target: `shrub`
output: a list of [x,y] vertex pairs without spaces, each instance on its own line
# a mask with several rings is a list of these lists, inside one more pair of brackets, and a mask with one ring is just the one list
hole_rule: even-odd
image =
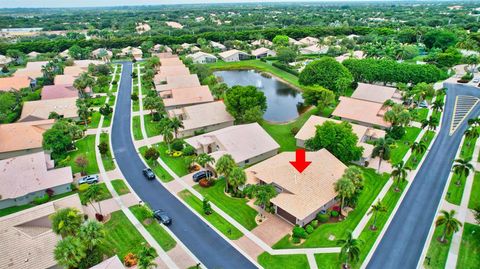
[[130,267],[135,266],[137,263],[137,259],[136,255],[132,253],[128,253],[124,258],[124,264],[125,266]]
[[131,96],[131,100],[136,101],[139,99],[138,94],[136,93],[132,93]]
[[387,136],[395,140],[401,139],[405,134],[406,132],[404,127],[400,126],[392,126],[387,132]]
[[317,221],[316,219],[312,221],[311,224],[313,227],[317,227],[318,225],[318,219]]
[[205,130],[197,130],[199,131],[194,131],[194,136],[200,135],[205,133]]
[[103,253],[96,248],[91,249],[93,250],[87,251],[86,257],[80,261],[78,268],[79,269],[87,269],[93,267],[93,266],[98,264],[102,261],[103,255]]
[[174,157],[179,157],[183,155],[182,151],[174,151],[172,155]]
[[296,76],[300,75],[298,71],[291,68],[288,65],[277,62],[273,62],[272,65],[273,66],[277,68],[287,72]]
[[80,184],[78,187],[79,192],[83,192],[87,190],[90,186],[91,185],[84,183],[86,184]]
[[301,243],[300,242],[300,238],[296,237],[292,237],[292,243],[297,244]]
[[330,215],[333,217],[338,217],[339,216],[339,212],[337,211],[331,211]]
[[191,156],[195,154],[195,148],[192,147],[192,146],[188,144],[183,148],[182,153],[183,151],[183,155],[187,156]]
[[299,128],[297,127],[292,127],[290,131],[292,135],[296,135],[299,131]]
[[199,181],[199,185],[202,187],[209,187],[211,184],[209,180],[205,178],[204,178]]
[[329,221],[329,217],[330,218],[328,214],[318,214],[317,216],[317,220],[321,223],[325,223]]
[[294,227],[292,231],[293,237],[302,238],[304,239],[307,238],[308,235],[304,228],[301,227],[297,225],[297,226]]
[[34,204],[38,205],[43,204],[49,201],[50,200],[50,196],[47,194],[45,194],[45,195],[41,197],[37,197],[33,199]]
[[308,234],[310,234],[314,232],[314,227],[311,225],[307,225],[305,229]]
[[171,148],[175,151],[182,151],[184,147],[184,142],[181,140],[176,140],[171,144]]
[[160,121],[163,117],[162,114],[161,114],[157,112],[156,112],[152,114],[152,121],[156,122]]

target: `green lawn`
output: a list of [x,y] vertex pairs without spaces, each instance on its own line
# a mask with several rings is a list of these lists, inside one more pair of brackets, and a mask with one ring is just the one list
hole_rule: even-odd
[[457,262],[457,267],[455,267],[459,269],[474,268],[480,268],[480,226],[471,224],[469,223],[465,223],[464,229],[461,242],[459,255]]
[[138,100],[134,101],[132,99],[132,111],[137,112],[135,111],[139,111],[139,102]]
[[164,182],[168,182],[172,180],[173,180],[173,178],[157,161],[153,161],[147,160],[144,158],[144,154],[147,148],[147,146],[144,146],[139,148],[139,151],[142,157],[147,163],[149,166],[154,172],[159,179]]
[[68,152],[67,161],[67,166],[71,166],[73,173],[77,173],[81,172],[81,168],[76,165],[75,161],[79,156],[84,156],[88,159],[88,163],[85,169],[85,174],[95,174],[99,173],[95,151],[95,135],[88,135],[83,138],[75,142],[75,146],[77,147],[77,150]]
[[323,253],[321,254],[315,254],[315,258],[318,268],[325,269],[336,269],[341,268],[341,263],[339,259],[339,254],[337,253]]
[[468,208],[472,209],[480,207],[480,172],[476,172],[474,178],[473,184],[469,200]]
[[119,179],[114,179],[116,180],[112,180],[111,183],[113,187],[119,196],[125,194],[130,193],[130,190],[124,181],[125,180]]
[[145,218],[143,216],[139,207],[139,205],[135,205],[130,207],[129,209],[142,224],[147,230],[154,238],[162,248],[163,250],[168,251],[172,249],[176,246],[176,242],[164,228],[154,219],[148,224],[144,223]]
[[[106,183],[96,183],[99,188],[99,198],[94,201],[97,202],[105,200],[112,198],[112,196],[105,184]],[[89,202],[85,200],[84,192],[79,192],[79,195],[80,199],[84,205],[88,203]],[[94,207],[98,209],[97,204],[94,203]]]
[[[29,204],[28,204],[17,206],[10,207],[2,209],[0,209],[0,217],[2,217],[11,214],[30,208],[37,206],[36,204],[31,203]],[[76,191],[71,191],[62,194],[54,195],[51,197],[50,201],[52,201],[63,198],[70,195],[77,193]]]
[[225,183],[225,179],[216,180],[214,185],[208,188],[204,188],[198,185],[194,186],[195,189],[205,197],[207,197],[216,205],[223,211],[226,213],[249,230],[251,230],[257,226],[255,219],[256,215],[258,214],[257,211],[248,205],[247,204],[248,200],[244,198],[233,198],[228,196],[224,193]]
[[110,147],[109,138],[109,134],[105,133],[101,133],[100,136],[100,142],[105,142],[109,146],[109,150],[106,154],[101,156],[102,158],[102,162],[106,171],[110,171],[115,169],[116,168],[115,163],[113,160],[111,151]]
[[177,194],[192,208],[201,215],[212,225],[225,235],[227,237],[232,240],[236,240],[244,235],[234,226],[217,213],[215,212],[209,215],[204,214],[203,209],[203,204],[201,200],[196,197],[190,192],[187,189],[182,191]]
[[[421,154],[412,154],[407,161],[406,166],[412,168],[410,169],[415,170],[425,154],[427,153],[425,152]],[[423,136],[422,139],[428,148],[433,139],[435,135],[435,133],[436,132],[428,130]]]
[[92,113],[90,117],[90,122],[88,124],[88,128],[91,129],[98,128],[101,116],[101,114],[97,111],[96,111]]
[[[263,268],[268,269],[280,269],[289,268],[302,269],[306,269],[310,268],[308,262],[306,255],[271,255],[265,252],[258,256],[258,262]],[[321,266],[320,268],[324,269]]]
[[111,115],[104,117],[102,125],[103,128],[110,127],[111,124],[112,114]]
[[122,211],[117,211],[112,213],[109,221],[104,224],[106,233],[105,243],[101,247],[102,252],[108,256],[112,256],[116,254],[122,259],[126,255],[131,252],[136,254],[141,248],[142,244],[146,244],[146,240],[142,236],[136,229],[132,223],[128,219]]
[[414,115],[412,120],[417,122],[421,122],[423,120],[427,119],[428,114],[429,110],[428,108],[418,108],[414,110],[413,115]]
[[257,60],[244,60],[246,61],[231,62],[227,62],[219,61],[206,65],[212,70],[229,70],[250,69],[254,69],[256,70],[270,73],[275,76],[280,78],[298,88],[302,88],[298,81],[298,77],[294,75],[282,70],[275,67],[268,63]]
[[135,140],[141,140],[143,139],[142,130],[141,132],[141,127],[140,116],[137,115],[132,117],[132,127],[133,135]]
[[334,235],[336,239],[344,237],[347,230],[353,231],[362,218],[369,210],[372,203],[387,181],[388,181],[389,174],[379,175],[372,169],[361,168],[364,172],[364,188],[360,196],[355,210],[350,213],[347,219],[341,222],[321,224],[309,237],[303,244],[298,245],[294,245],[290,242],[289,235],[286,236],[274,245],[273,248],[277,249],[294,248],[300,248],[329,247],[336,246],[336,241],[331,241],[328,239],[330,235]]
[[461,150],[460,154],[460,158],[464,159],[471,158],[472,158],[475,147],[476,138],[467,138],[465,137]]
[[459,176],[453,174],[452,178],[449,185],[448,190],[446,194],[446,198],[445,199],[449,202],[456,205],[460,205],[464,190],[466,179],[464,176],[460,177],[460,184],[458,185],[457,183]]
[[96,96],[98,97],[93,97],[89,99],[90,105],[93,107],[99,107],[104,105],[106,101],[107,96]]
[[280,146],[280,152],[285,151],[293,151],[297,148],[296,143],[295,134],[292,133],[292,129],[296,128],[300,129],[310,116],[315,114],[319,111],[315,108],[304,113],[298,118],[294,121],[286,124],[280,124],[270,123],[266,121],[262,121],[261,125],[264,129]]
[[391,155],[390,158],[390,162],[393,164],[399,163],[404,157],[410,148],[410,145],[414,142],[421,131],[421,129],[416,127],[405,127],[406,133],[402,139],[396,141],[394,145],[392,145]]
[[181,177],[188,174],[189,173],[185,159],[183,155],[179,157],[174,157],[167,154],[166,151],[168,151],[168,146],[164,143],[163,142],[155,145],[159,151],[160,153],[160,157],[167,165],[177,176]]
[[156,122],[152,121],[152,116],[148,114],[146,115],[144,115],[144,121],[147,137],[151,137],[156,136],[161,134],[161,130],[160,127],[159,122]]
[[432,238],[426,255],[426,259],[423,262],[424,267],[428,269],[441,269],[445,268],[445,264],[447,259],[451,241],[452,236],[445,236],[448,241],[447,243],[440,243],[438,238],[441,238],[443,231],[443,226],[441,227],[436,227]]
[[115,105],[116,97],[116,96],[112,94],[113,95],[110,95],[108,103],[111,107]]

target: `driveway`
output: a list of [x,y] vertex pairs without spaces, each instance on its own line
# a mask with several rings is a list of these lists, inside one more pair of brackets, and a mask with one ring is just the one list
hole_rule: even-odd
[[440,132],[425,160],[392,221],[366,268],[416,268],[418,263],[427,237],[434,220],[437,208],[442,198],[442,193],[446,184],[454,159],[464,132],[467,127],[467,118],[478,117],[480,110],[480,106],[476,106],[452,136],[448,135],[453,112],[456,95],[468,95],[480,97],[480,89],[468,86],[446,83],[445,85],[448,89],[446,106]]
[[143,176],[141,170],[146,167],[138,155],[134,146],[131,133],[131,102],[130,95],[132,83],[131,78],[132,64],[128,62],[123,64],[123,69],[119,91],[117,97],[117,104],[115,108],[112,130],[112,144],[113,152],[119,167],[128,182],[143,201],[151,205],[153,209],[161,208],[167,211],[173,219],[173,223],[169,228],[207,268],[255,268],[255,266],[245,257],[214,231],[211,227],[200,219],[157,181],[147,181]]

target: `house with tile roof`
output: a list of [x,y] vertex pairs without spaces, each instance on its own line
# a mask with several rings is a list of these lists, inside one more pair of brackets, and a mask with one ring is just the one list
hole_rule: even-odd
[[192,59],[193,63],[201,64],[210,63],[216,62],[218,58],[215,56],[211,54],[203,52],[200,51],[193,54],[187,55],[188,58]]
[[166,76],[164,82],[155,85],[156,90],[160,92],[171,90],[177,88],[185,88],[200,87],[201,85],[199,80],[196,74],[191,74],[187,75],[182,75]]
[[227,62],[232,62],[250,59],[251,56],[245,52],[234,49],[233,49],[231,50],[230,50],[219,53],[220,58],[224,61]]
[[198,87],[179,88],[175,88],[168,90],[160,92],[160,96],[163,100],[165,108],[166,110],[174,109],[178,109],[186,106],[205,103],[215,101],[210,91],[208,86],[196,86]]
[[0,91],[18,91],[25,88],[30,88],[32,85],[32,80],[30,77],[22,75],[16,75],[18,76],[6,77],[0,78]]
[[49,118],[51,112],[55,112],[60,115],[66,118],[77,120],[78,116],[77,110],[76,101],[79,97],[72,97],[68,98],[63,98],[43,100],[32,101],[24,102],[19,122],[35,121],[40,120],[45,120]]
[[49,192],[56,194],[60,194],[71,191],[71,185],[73,181],[71,166],[54,169],[54,161],[50,159],[50,155],[42,151],[34,153],[0,160],[0,209],[27,204],[32,202],[36,198],[42,197]]
[[263,47],[261,47],[257,49],[251,51],[251,55],[252,55],[257,59],[259,59],[265,57],[271,57],[276,56],[276,52],[270,49]]
[[[42,88],[41,93],[41,100],[57,99],[62,98],[66,98],[79,97],[79,93],[77,89],[72,85],[47,85]],[[91,94],[92,92],[91,88],[89,87],[88,87],[83,91],[87,94]]]
[[306,159],[312,162],[301,174],[289,163],[295,159],[295,152],[283,152],[248,168],[245,171],[247,175],[247,184],[272,184],[278,192],[277,196],[271,199],[275,214],[292,224],[303,226],[315,219],[317,214],[322,210],[326,210],[335,204],[337,195],[334,188],[334,184],[343,174],[347,167],[326,149],[322,149],[315,152],[306,152]]

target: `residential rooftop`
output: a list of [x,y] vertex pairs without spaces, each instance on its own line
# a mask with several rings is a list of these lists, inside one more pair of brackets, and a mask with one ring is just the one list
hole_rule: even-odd
[[43,100],[31,101],[24,103],[21,115],[19,121],[28,121],[41,120],[48,119],[51,112],[55,112],[61,115],[65,118],[77,118],[78,116],[77,112],[76,101],[79,97],[74,97],[72,98],[64,98]]
[[31,80],[28,76],[20,75],[16,75],[18,76],[0,78],[0,91],[10,91],[14,90],[18,91],[24,88],[26,88],[30,87]]
[[203,103],[215,101],[210,91],[208,86],[196,86],[198,87],[178,88],[173,88],[173,89],[161,92],[160,95],[163,99],[165,107],[185,106],[190,105]]
[[382,103],[368,101],[352,98],[342,96],[339,98],[340,102],[339,103],[331,115],[352,121],[366,124],[370,125],[374,125],[385,128],[390,127],[390,123],[383,120],[383,116],[385,112],[385,110]]
[[168,111],[170,117],[177,117],[182,119],[184,127],[183,130],[188,130],[200,128],[205,126],[209,126],[235,120],[227,111],[223,101],[215,101],[217,102],[203,103],[205,104],[194,105]]
[[22,122],[7,124],[0,124],[0,141],[2,141],[0,144],[0,153],[14,152],[15,151],[37,149],[42,148],[43,133],[53,125],[54,121],[53,119],[47,119],[38,121]]
[[358,83],[358,87],[356,89],[353,93],[351,97],[356,99],[374,102],[383,104],[387,100],[392,100],[401,98],[397,92],[396,88],[372,84]]
[[[47,85],[42,88],[41,93],[41,100],[55,99],[62,98],[67,98],[78,97],[79,95],[78,90],[72,85]],[[91,92],[91,90],[88,86],[85,90],[85,92]]]
[[156,90],[160,92],[177,88],[183,88],[200,87],[201,85],[197,75],[193,74],[189,74],[189,75],[170,76],[166,76],[165,78],[166,84],[156,85]]

